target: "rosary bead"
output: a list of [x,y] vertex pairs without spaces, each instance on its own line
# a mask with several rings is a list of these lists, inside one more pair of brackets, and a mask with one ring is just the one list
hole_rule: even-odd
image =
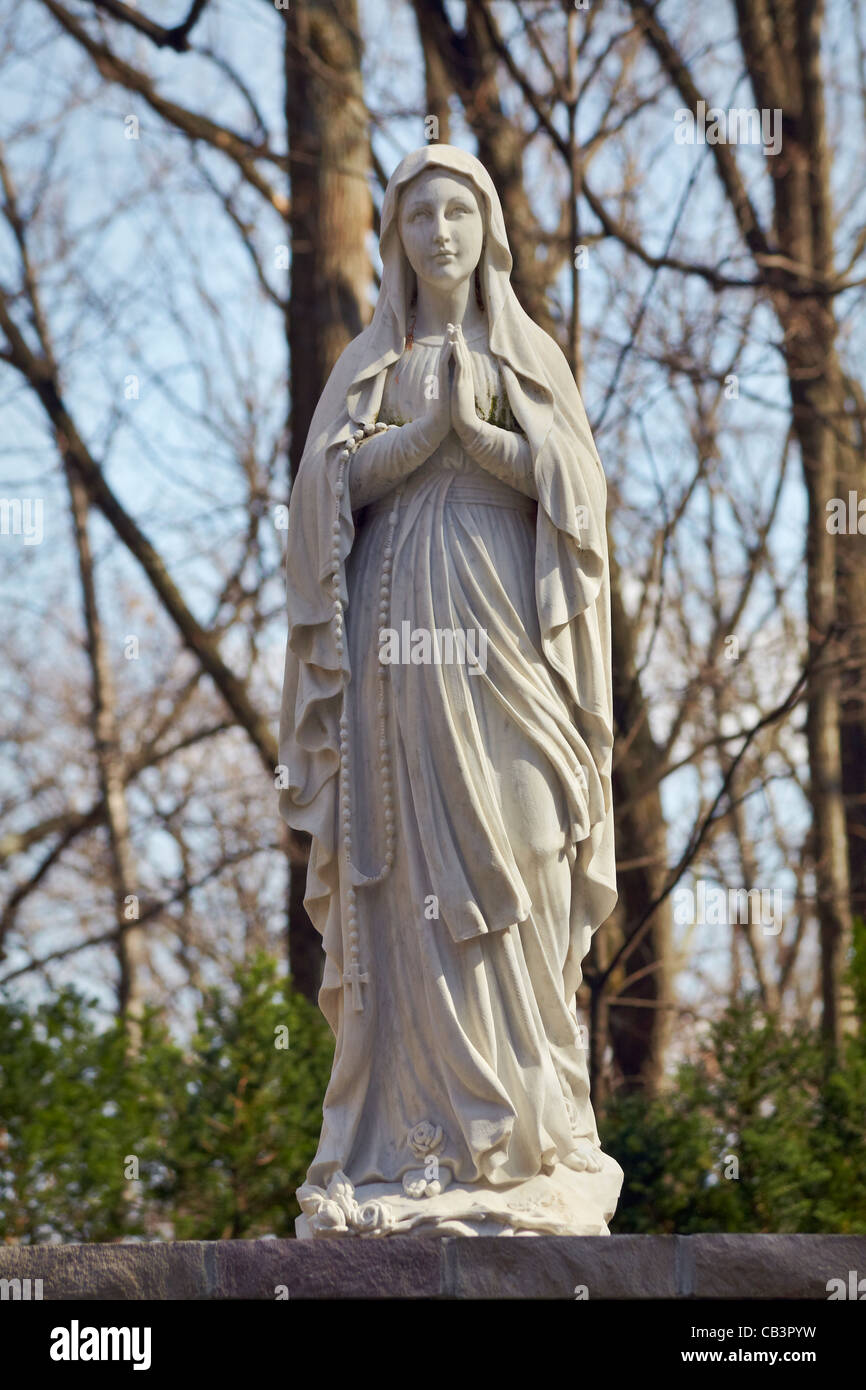
[[[340,668],[343,664],[343,638],[344,612],[342,599],[340,502],[345,492],[344,467],[363,438],[382,432],[391,426],[383,422],[376,422],[356,430],[340,454],[340,465],[335,491],[337,505],[333,521],[331,553],[334,639]],[[393,867],[394,859],[394,831],[395,821],[387,729],[386,668],[380,663],[377,685],[377,708],[379,728],[379,775],[385,818],[386,850],[382,866],[376,875],[366,878],[369,883],[381,883]],[[348,872],[352,874],[351,797],[351,765],[348,711],[344,704],[339,717],[339,738],[340,818],[343,834],[343,846]],[[384,627],[389,620],[391,600],[391,580],[394,534],[399,518],[398,493],[389,516],[389,529],[385,546],[380,581],[379,626]],[[355,887],[349,882],[346,894],[348,939],[350,963],[356,968],[360,965],[358,914]]]

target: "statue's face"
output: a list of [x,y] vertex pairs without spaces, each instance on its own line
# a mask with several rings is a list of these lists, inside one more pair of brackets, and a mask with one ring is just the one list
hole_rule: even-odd
[[472,274],[480,259],[484,236],[484,222],[474,188],[469,179],[432,167],[416,177],[405,189],[400,205],[399,230],[407,257],[418,278],[439,289],[447,289],[460,284]]

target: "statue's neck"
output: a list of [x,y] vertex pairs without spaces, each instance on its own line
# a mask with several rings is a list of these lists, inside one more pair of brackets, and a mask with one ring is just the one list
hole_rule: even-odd
[[486,324],[486,317],[476,301],[474,274],[458,286],[442,289],[417,280],[417,299],[414,310],[414,338],[444,337],[448,323],[461,324],[465,336],[473,336]]

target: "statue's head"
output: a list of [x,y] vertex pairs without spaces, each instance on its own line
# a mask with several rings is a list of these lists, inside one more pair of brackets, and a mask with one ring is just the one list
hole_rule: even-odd
[[484,210],[472,180],[456,171],[431,164],[409,181],[401,190],[398,218],[399,234],[407,259],[418,279],[438,289],[455,287],[470,277],[480,262],[486,233]]
[[[500,200],[489,174],[477,158],[459,147],[435,143],[410,152],[402,159],[388,181],[380,217],[380,253],[383,265],[381,288],[367,344],[372,350],[370,367],[387,352],[402,353],[418,284],[426,282],[434,291],[451,290],[475,275],[477,301],[487,317],[494,352],[498,341],[504,355],[519,361],[525,335],[519,320],[521,311],[510,285],[512,263]],[[513,332],[505,326],[513,322]]]

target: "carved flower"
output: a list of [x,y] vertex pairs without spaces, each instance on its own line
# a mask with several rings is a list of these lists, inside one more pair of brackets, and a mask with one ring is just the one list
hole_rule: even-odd
[[302,1211],[308,1217],[314,1215],[326,1199],[326,1194],[324,1190],[314,1185],[305,1183],[297,1189],[296,1196]]
[[315,1215],[308,1217],[310,1227],[315,1235],[324,1235],[348,1233],[349,1228],[347,1223],[346,1216],[339,1204],[327,1199],[319,1208]]
[[308,1221],[311,1230],[314,1235],[333,1234],[348,1232],[346,1213],[338,1203],[329,1199],[324,1190],[312,1184],[304,1184],[298,1190],[296,1195],[302,1211]]
[[357,1216],[358,1206],[355,1196],[354,1187],[352,1183],[342,1171],[337,1171],[332,1177],[328,1185],[327,1194],[328,1199],[344,1213],[346,1220],[349,1224],[354,1224]]
[[386,1234],[394,1222],[393,1212],[387,1204],[377,1200],[371,1200],[361,1205],[356,1201],[354,1185],[341,1170],[331,1177],[327,1191],[310,1184],[304,1184],[297,1192],[298,1201],[314,1236],[323,1237],[346,1235],[373,1235]]
[[394,1219],[393,1211],[387,1204],[377,1200],[370,1200],[357,1208],[356,1218],[354,1224],[356,1231],[360,1234],[383,1234],[392,1226]]
[[407,1142],[416,1158],[420,1160],[429,1154],[436,1153],[441,1148],[444,1138],[442,1127],[427,1120],[423,1120],[414,1126],[407,1135]]

